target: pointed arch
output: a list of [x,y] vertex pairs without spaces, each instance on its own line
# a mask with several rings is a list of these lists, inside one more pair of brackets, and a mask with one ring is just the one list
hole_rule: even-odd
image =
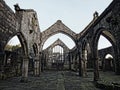
[[107,39],[108,39],[108,42],[109,40],[112,45],[114,49],[115,52],[116,50],[116,41],[113,34],[108,30],[106,28],[102,27],[97,30],[96,31],[96,32],[93,37],[93,44],[92,42],[93,46],[92,44],[93,48],[94,54],[92,55],[97,56],[98,53],[97,52],[98,42],[101,34],[102,35]]
[[27,42],[23,34],[21,33],[17,33],[17,35],[23,48],[23,50],[25,53],[23,54],[28,55],[28,47]]
[[59,39],[56,40],[56,41],[47,48],[46,49],[52,48],[58,45],[64,48],[66,52],[67,51],[70,49]]
[[[92,44],[93,48],[92,46],[92,57],[94,61],[93,60],[94,64],[94,81],[97,81],[99,78],[99,64],[98,51],[97,47],[98,49],[98,42],[101,34],[102,35],[105,37],[111,42],[114,54],[115,60],[114,58],[114,62],[117,61],[117,55],[118,51],[117,53],[116,41],[113,34],[107,29],[103,27],[102,27],[98,29],[97,29],[95,33],[94,34]],[[116,64],[115,66],[115,73],[116,71]]]
[[10,40],[15,36],[17,36],[19,40],[23,50],[23,54],[26,55],[28,55],[28,51],[27,42],[24,36],[21,32],[17,32],[17,33],[9,37],[4,47],[4,49],[6,45],[9,40]]
[[43,31],[41,37],[42,35],[41,39],[42,43],[41,44],[40,50],[42,50],[44,44],[47,39],[52,36],[58,33],[61,33],[67,35],[69,37],[75,42],[76,38],[76,33],[74,32],[65,25],[63,24],[61,20],[58,20],[57,22],[47,29],[48,30]]

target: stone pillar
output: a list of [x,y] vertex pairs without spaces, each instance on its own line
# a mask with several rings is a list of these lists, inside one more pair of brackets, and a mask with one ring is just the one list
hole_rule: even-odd
[[[116,75],[120,75],[120,45],[119,47],[120,43],[119,36],[120,34],[118,32],[118,37],[116,37],[117,42],[115,43],[117,43],[116,47],[114,47],[115,52],[114,50],[115,54],[114,52],[115,56],[114,58],[115,62],[114,60],[115,73]],[[119,27],[119,29],[120,29],[120,28]]]
[[39,76],[40,73],[38,72],[40,71],[39,68],[40,63],[38,62],[40,62],[39,57],[39,56],[38,54],[35,58],[34,65],[34,74],[35,76]]
[[120,57],[118,57],[118,59],[116,61],[116,68],[115,73],[118,75],[120,75]]
[[84,55],[85,57],[84,52],[84,50],[82,50],[81,61],[81,76],[86,76],[84,75],[85,71],[85,60]]
[[42,51],[40,56],[41,64],[41,72],[45,71],[44,70],[44,53]]
[[39,74],[40,74],[42,69],[41,68],[41,61],[42,57],[41,59],[42,56],[40,51],[39,53]]
[[29,60],[27,56],[23,56],[22,71],[22,75],[21,82],[27,82],[28,80],[28,66]]
[[70,51],[69,54],[69,70],[71,70],[71,62]]
[[18,55],[17,60],[17,68],[16,71],[17,69],[16,74],[18,77],[21,73],[21,63],[22,59],[21,55]]
[[105,71],[105,59],[102,58],[101,61],[102,59],[102,71]]
[[93,68],[94,64],[93,66],[93,61],[91,53],[89,55],[88,53],[87,60],[87,67],[89,68]]
[[83,76],[86,76],[87,74],[87,54],[86,50],[83,50],[82,58],[84,59],[82,59],[83,63],[83,69],[82,67],[83,71]]
[[83,77],[87,76],[86,63],[86,62],[83,58],[82,63],[82,75]]
[[84,76],[84,61],[82,57],[81,59],[81,66],[80,64],[81,68],[81,76]]
[[94,62],[94,81],[98,81],[99,79],[99,69],[98,58],[93,58]]
[[82,76],[82,62],[81,58],[80,51],[78,51],[79,60],[79,64],[78,69],[79,67],[79,76]]
[[0,75],[0,79],[4,79],[5,78],[4,75],[4,64],[5,66],[4,62],[5,58],[3,57],[5,57],[5,53],[1,52],[0,53],[0,72],[1,70]]
[[49,54],[45,55],[45,68],[48,68],[48,62],[47,64],[48,60],[48,56],[50,55],[47,55]]

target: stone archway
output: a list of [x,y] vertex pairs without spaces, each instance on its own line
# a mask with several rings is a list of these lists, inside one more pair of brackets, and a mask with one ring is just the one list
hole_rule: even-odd
[[28,50],[27,43],[25,37],[21,34],[23,33],[17,33],[17,35],[23,48],[24,55],[28,56]]
[[61,20],[58,20],[58,21],[46,30],[41,33],[41,43],[40,50],[42,50],[44,44],[47,39],[52,36],[58,33],[62,33],[66,35],[71,38],[75,43],[76,39],[76,33],[74,32],[66,26],[63,24]]
[[59,39],[57,39],[54,43],[50,45],[47,49],[52,48],[58,45],[64,48],[66,52],[67,51],[70,49]]
[[114,71],[114,60],[112,54],[108,53],[104,55],[103,70],[104,71]]
[[[113,47],[110,46],[110,47],[105,48],[98,50],[99,62],[99,69],[103,70],[104,72],[105,68],[104,70],[105,64],[106,61],[104,61],[108,58],[105,58],[107,54],[113,55],[112,56],[113,58],[112,57],[113,61],[112,59],[113,62],[112,62],[115,67],[114,63],[115,65],[115,61],[114,58],[115,59],[114,55],[115,57]],[[112,69],[115,70],[115,68]]]
[[[46,64],[45,64],[47,68],[49,67],[50,69],[53,63],[53,61],[55,61],[53,66],[55,65],[56,68],[57,63],[55,63],[57,61],[52,59],[55,59],[55,56],[57,58],[58,57],[59,58],[58,62],[60,59],[61,63],[58,63],[63,66],[65,65],[63,64],[65,64],[69,61],[65,58],[68,58],[65,56],[67,56],[70,49],[63,43],[65,42],[63,42],[59,39],[58,39],[48,47],[47,48],[43,50],[43,56],[42,61],[43,63],[45,60]],[[55,47],[58,46],[62,48],[62,52],[60,49],[59,47],[59,51],[58,49],[56,53],[55,49],[56,51]]]
[[4,49],[5,47],[9,40],[10,40],[15,36],[17,36],[20,42],[23,52],[22,54],[28,56],[28,49],[27,45],[28,47],[27,42],[24,36],[21,32],[18,32],[10,36],[7,40],[6,44],[4,45]]
[[110,34],[110,31],[102,27],[101,29],[100,27],[97,31],[96,29],[96,32],[93,37],[92,47],[93,45],[92,50],[92,57],[94,60],[94,79],[96,82],[99,78],[99,71],[98,58],[98,50],[97,49],[98,45],[98,41],[100,37],[100,35],[102,35],[108,39],[111,43],[113,47],[114,53],[118,53],[116,51],[116,42],[114,36],[114,34],[113,36],[111,32]]
[[[25,66],[24,64],[23,66],[23,62],[26,57],[24,56],[28,56],[27,52],[28,53],[27,43],[22,33],[18,32],[16,33],[14,33],[7,38],[6,42],[3,47],[4,49],[4,55],[3,62],[1,67],[4,67],[2,68],[5,73],[3,73],[3,79],[4,78],[9,78],[7,77],[6,73],[7,71],[7,73],[10,78],[12,75],[21,75],[22,72],[21,72],[23,68],[20,67]],[[17,45],[17,48],[13,50],[10,51],[6,50],[5,50],[7,43],[15,36],[17,36],[20,42],[21,46],[22,47],[18,47]],[[11,75],[12,70],[14,70],[16,71],[12,74]],[[6,72],[6,69],[3,68],[8,68],[8,72],[7,70]],[[6,77],[4,77],[5,74],[6,76]],[[12,46],[11,47],[12,49]],[[10,66],[12,67],[9,67]]]

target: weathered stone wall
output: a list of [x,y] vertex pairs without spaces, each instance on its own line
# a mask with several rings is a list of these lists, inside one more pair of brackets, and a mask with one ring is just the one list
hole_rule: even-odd
[[95,64],[93,65],[94,67],[94,80],[97,80],[99,77],[99,73],[98,69],[99,71],[98,58],[99,60],[98,55],[98,43],[100,35],[103,35],[104,36],[111,42],[113,49],[115,57],[115,68],[116,66],[115,70],[116,74],[120,74],[120,52],[119,54],[120,50],[120,47],[118,46],[120,41],[118,38],[120,38],[119,32],[120,26],[120,1],[118,0],[113,0],[113,1],[105,10],[99,17],[97,12],[96,14],[95,12],[94,17],[94,18],[92,22],[77,36],[79,36],[78,41],[78,46],[77,46],[81,54],[81,59],[83,59],[83,53],[81,52],[84,52],[86,46],[87,45],[83,43],[88,43],[90,48],[89,47],[90,51],[88,60],[94,62],[90,64]]
[[[7,68],[6,62],[4,50],[4,48],[10,39],[16,35],[17,35],[21,43],[23,51],[22,60],[24,65],[22,65],[22,75],[25,75],[27,77],[28,68],[29,54],[32,53],[37,56],[35,57],[35,59],[38,63],[36,65],[38,66],[37,68],[37,72],[38,72],[39,63],[38,61],[39,59],[39,51],[40,35],[40,31],[38,22],[37,15],[35,11],[30,9],[27,10],[21,9],[20,8],[18,5],[15,5],[15,8],[16,12],[14,13],[6,4],[3,0],[0,0],[0,74],[1,78],[9,77],[9,74],[12,72],[7,72],[7,75],[5,68]],[[23,72],[24,71],[26,72]]]
[[107,47],[109,48],[105,48],[98,51],[98,55],[100,59],[105,59],[105,56],[108,54],[112,55],[114,58],[114,54],[113,49],[112,47]]
[[[99,68],[104,70],[105,62],[106,62],[111,60],[107,60],[110,58],[106,58],[107,55],[111,55],[113,58],[110,59],[113,60],[115,59],[114,54],[113,48],[112,47],[108,47],[103,49],[102,49],[98,51],[98,58],[99,62],[98,60],[99,64]],[[112,62],[113,64],[114,66],[114,61]],[[108,64],[108,66],[109,66],[109,65]]]
[[[49,46],[48,48],[47,48],[42,52],[44,56],[42,57],[42,61],[47,63],[46,64],[47,66],[46,66],[49,69],[51,68],[51,66],[53,59],[55,59],[55,62],[56,62],[56,60],[59,60],[59,57],[57,57],[57,55],[60,56],[59,54],[61,53],[55,53],[53,52],[53,48],[58,45],[58,46],[61,46],[63,48],[63,56],[64,56],[64,66],[70,64],[68,63],[68,54],[70,50],[60,39],[57,40]],[[52,57],[55,56],[55,57]],[[44,57],[45,56],[45,57]]]
[[[79,59],[79,64],[83,64],[81,62],[82,59],[84,62],[85,58],[85,51],[89,52],[87,58],[88,56],[88,61],[89,61],[93,62],[91,64],[95,63],[94,64],[94,80],[96,80],[99,78],[98,65],[98,50],[97,48],[98,42],[100,35],[102,35],[106,37],[111,43],[113,48],[115,59],[115,70],[116,74],[120,74],[120,38],[120,32],[119,34],[120,26],[120,0],[113,0],[113,1],[101,15],[99,17],[97,12],[94,13],[94,18],[92,22],[79,34],[77,34],[72,31],[59,20],[54,24],[46,30],[41,33],[39,27],[38,22],[37,15],[35,11],[30,9],[21,9],[17,4],[15,7],[16,12],[15,13],[7,6],[3,0],[0,0],[0,59],[2,59],[3,61],[4,55],[4,48],[7,42],[15,35],[17,35],[19,38],[22,44],[24,49],[23,52],[26,52],[25,55],[23,62],[24,66],[23,68],[25,72],[24,74],[23,74],[26,78],[28,73],[27,74],[28,69],[24,67],[28,67],[28,57],[30,57],[30,53],[34,54],[38,57],[35,58],[36,60],[35,64],[34,64],[36,72],[38,72],[39,64],[39,54],[38,56],[36,55],[40,53],[38,52],[41,52],[44,42],[51,36],[58,33],[62,33],[67,35],[75,42],[76,46],[76,51],[71,52],[73,56],[74,57],[70,56],[70,58],[75,58]],[[79,65],[79,73],[81,69],[82,72],[83,71],[81,65]],[[75,54],[72,52],[76,52]],[[2,68],[2,63],[1,66]],[[34,49],[33,47],[34,45]]]
[[63,24],[61,20],[59,20],[47,29],[41,33],[41,51],[42,49],[44,44],[47,39],[52,36],[58,33],[62,33],[68,36],[69,37],[75,42],[76,38],[76,33],[74,32],[64,24]]
[[27,43],[28,50],[29,54],[30,52],[33,53],[34,53],[33,49],[33,45],[36,44],[37,45],[37,49],[39,49],[38,45],[39,46],[38,44],[40,43],[40,31],[38,21],[36,12],[33,10],[22,10],[20,11],[16,11],[19,12],[22,16],[21,20],[20,18],[21,22],[21,26],[19,30],[20,30],[20,31],[24,36]]
[[4,50],[4,48],[7,43],[13,36],[18,35],[17,33],[22,33],[23,37],[25,37],[25,39],[27,42],[28,48],[31,48],[34,43],[36,43],[38,45],[40,42],[40,30],[38,21],[36,12],[34,10],[28,9],[30,10],[26,10],[20,9],[18,12],[17,9],[15,14],[6,4],[3,0],[0,0],[0,48],[1,46],[0,51],[1,49]]
[[[31,9],[19,9],[21,8],[17,5],[15,5],[16,11],[17,17],[18,15],[17,19],[20,24],[20,26],[18,28],[19,32],[22,33],[23,37],[24,36],[23,44],[25,44],[26,49],[25,53],[26,52],[24,56],[23,57],[24,61],[23,59],[22,72],[22,77],[21,81],[24,82],[28,81],[27,80],[28,75],[28,71],[29,71],[31,67],[30,67],[30,63],[34,66],[32,68],[32,69],[34,73],[35,76],[38,76],[40,73],[40,65],[39,52],[40,36],[40,31],[38,22],[37,15],[35,11]],[[30,61],[32,58],[33,62],[31,62],[29,63],[29,59]],[[26,45],[25,43],[26,41]]]
[[4,47],[6,44],[16,32],[17,31],[16,28],[16,20],[14,12],[9,8],[3,0],[0,0],[0,51],[3,51],[4,49]]
[[4,50],[5,46],[8,42],[15,34],[17,32],[16,25],[16,20],[14,12],[9,8],[3,0],[0,0],[0,79],[3,78],[7,77],[7,75],[5,75],[5,71],[7,67],[5,67],[5,60],[4,62],[5,58],[5,51]]

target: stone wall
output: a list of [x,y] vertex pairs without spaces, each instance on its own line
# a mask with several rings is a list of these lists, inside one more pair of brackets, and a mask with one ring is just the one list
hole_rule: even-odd
[[21,26],[19,30],[20,30],[20,33],[21,31],[24,36],[27,43],[28,50],[29,54],[30,52],[34,53],[33,49],[33,45],[36,44],[38,49],[39,49],[38,45],[40,42],[40,30],[39,26],[36,12],[34,10],[28,9],[29,10],[24,10],[16,11],[20,13],[21,16],[22,14],[22,18],[20,19],[21,21]]
[[[32,53],[37,56],[33,58],[35,58],[40,59],[38,57],[39,51],[40,35],[40,30],[38,22],[37,15],[35,11],[30,9],[20,9],[19,5],[15,5],[15,14],[3,0],[0,0],[0,78],[4,78],[9,77],[10,72],[6,73],[5,67],[6,68],[8,68],[8,64],[7,66],[6,63],[3,63],[6,61],[5,56],[6,55],[5,52],[4,48],[10,39],[14,37],[15,35],[18,36],[18,40],[19,39],[22,46],[22,51],[23,49],[22,55],[23,53],[21,61],[24,61],[23,58],[27,58],[27,60],[29,60],[29,56],[31,52]],[[28,66],[28,63],[25,64]],[[12,68],[11,72],[12,70],[13,70]],[[36,51],[38,52],[35,52]]]
[[9,8],[3,0],[0,0],[0,50],[3,51],[5,44],[11,39],[11,35],[12,37],[16,32],[16,21],[14,12]]

